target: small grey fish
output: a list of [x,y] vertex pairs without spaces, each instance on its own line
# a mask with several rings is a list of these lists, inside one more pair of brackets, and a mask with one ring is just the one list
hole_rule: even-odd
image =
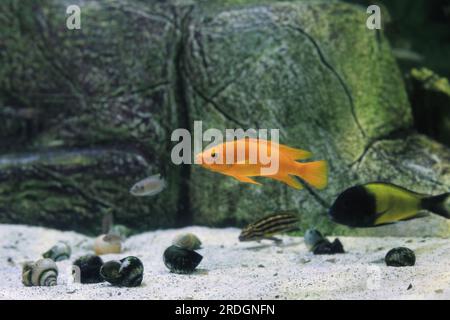
[[130,193],[135,196],[151,196],[155,195],[159,193],[165,188],[166,184],[165,180],[158,174],[155,175],[151,176],[144,179],[138,182],[130,189]]
[[273,237],[273,235],[290,231],[298,230],[298,225],[299,219],[297,215],[293,213],[289,212],[279,212],[281,213],[272,214],[265,217],[251,224],[244,228],[239,236],[239,241],[259,241],[264,239],[271,240],[277,242],[281,242],[281,239]]

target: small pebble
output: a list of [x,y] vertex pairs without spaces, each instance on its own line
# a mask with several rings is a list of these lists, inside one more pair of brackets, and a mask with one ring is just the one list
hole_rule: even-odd
[[441,294],[443,293],[443,289],[438,289],[434,291],[436,292],[434,293]]
[[264,268],[266,267],[262,264],[259,264],[258,267],[260,268]]
[[408,288],[406,289],[409,290],[413,288],[412,284],[409,284]]

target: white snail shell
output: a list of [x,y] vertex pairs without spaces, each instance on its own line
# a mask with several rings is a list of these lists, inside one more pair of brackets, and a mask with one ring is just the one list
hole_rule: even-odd
[[60,241],[50,249],[46,252],[43,255],[44,258],[49,258],[53,260],[54,261],[60,261],[65,260],[70,258],[71,253],[71,249],[69,245],[65,242]]
[[105,254],[120,253],[122,252],[122,241],[120,236],[109,234],[107,235],[103,234],[96,238],[94,242],[93,248],[96,254],[99,255]]
[[190,250],[196,250],[201,248],[201,244],[202,244],[200,240],[195,234],[189,233],[183,233],[185,234],[180,234],[175,237],[172,243],[174,245],[178,247]]
[[24,264],[22,274],[22,281],[25,286],[54,286],[57,284],[58,270],[56,263],[52,260],[48,258],[44,258],[46,259],[41,259],[35,262],[28,262]]

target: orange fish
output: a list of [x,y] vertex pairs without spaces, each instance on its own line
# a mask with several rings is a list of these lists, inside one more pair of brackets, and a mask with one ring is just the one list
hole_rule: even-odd
[[[296,189],[302,189],[302,184],[292,176],[299,177],[308,184],[320,189],[325,188],[327,184],[327,164],[325,160],[303,163],[298,162],[294,160],[306,159],[312,156],[310,152],[299,149],[292,148],[284,145],[265,140],[259,139],[246,138],[238,140],[231,141],[209,148],[196,156],[196,163],[200,163],[203,167],[216,172],[233,177],[242,182],[261,185],[249,177],[262,176],[280,181]],[[272,164],[267,161],[269,158],[275,159],[278,154],[278,166],[274,170],[270,170]]]

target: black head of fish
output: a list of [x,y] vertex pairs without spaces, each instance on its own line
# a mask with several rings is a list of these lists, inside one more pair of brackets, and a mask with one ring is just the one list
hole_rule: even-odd
[[330,208],[329,213],[331,220],[337,223],[353,227],[369,227],[373,226],[376,212],[376,200],[373,195],[368,192],[363,186],[354,186],[341,193]]

